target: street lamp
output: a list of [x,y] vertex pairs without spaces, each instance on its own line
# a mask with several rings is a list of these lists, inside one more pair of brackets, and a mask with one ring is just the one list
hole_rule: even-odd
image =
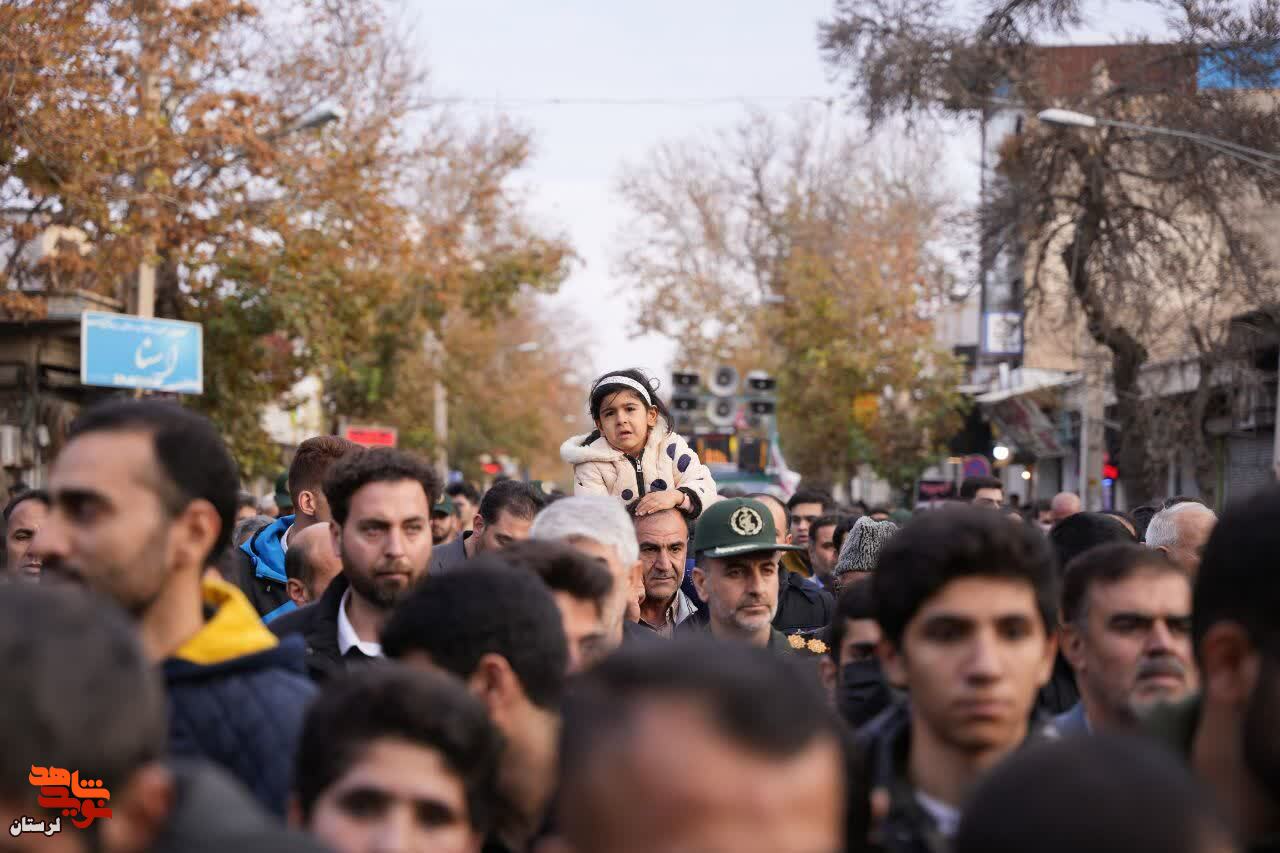
[[340,123],[346,118],[346,110],[338,104],[325,102],[315,108],[275,133],[271,134],[268,138],[272,140],[301,131],[319,128],[331,123]]
[[[1280,155],[1275,154],[1195,132],[1096,117],[1070,110],[1052,108],[1039,112],[1038,117],[1043,123],[1066,127],[1095,128],[1099,126],[1110,126],[1151,135],[1168,136],[1190,141],[1249,164],[1276,177],[1280,177],[1280,169],[1270,164],[1280,162]],[[1276,479],[1280,481],[1280,371],[1278,371],[1277,386],[1277,407],[1273,451],[1273,467]]]
[[1274,154],[1218,138],[1195,132],[1129,122],[1094,116],[1066,109],[1050,108],[1038,113],[1039,120],[1050,125],[1090,129],[1102,126],[1118,128],[1151,135],[1166,136],[1187,140],[1248,163],[1280,178],[1280,169],[1270,164],[1280,162],[1280,155]]

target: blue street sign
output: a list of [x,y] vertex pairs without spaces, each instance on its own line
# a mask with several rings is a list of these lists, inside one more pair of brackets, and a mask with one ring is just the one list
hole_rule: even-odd
[[145,318],[128,315],[99,312],[83,312],[81,327],[81,382],[87,385],[141,389],[179,393],[199,394],[203,392],[202,346],[202,328],[199,324],[180,321]]

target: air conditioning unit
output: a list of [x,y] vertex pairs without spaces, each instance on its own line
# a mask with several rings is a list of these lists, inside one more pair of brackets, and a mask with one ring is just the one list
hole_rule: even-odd
[[22,433],[20,427],[11,425],[0,425],[0,467],[17,467],[22,465],[21,441]]

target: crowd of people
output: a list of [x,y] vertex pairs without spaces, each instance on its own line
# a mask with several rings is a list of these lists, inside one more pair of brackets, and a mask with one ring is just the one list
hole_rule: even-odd
[[998,480],[966,480],[959,501],[922,512],[836,506],[827,494],[803,488],[788,499],[720,490],[684,439],[669,431],[664,409],[642,373],[606,374],[590,395],[597,431],[565,442],[576,494],[564,497],[517,480],[444,486],[433,467],[411,454],[318,435],[299,446],[283,482],[291,513],[264,520],[242,497],[236,464],[211,422],[168,401],[116,399],[87,410],[74,422],[43,490],[18,492],[5,507],[5,565],[0,600],[0,851],[539,851],[543,853],[723,853],[1168,851],[1179,853],[1280,850],[1280,486],[1215,512],[1187,497],[1127,514],[1084,512],[1074,494],[1011,513]]

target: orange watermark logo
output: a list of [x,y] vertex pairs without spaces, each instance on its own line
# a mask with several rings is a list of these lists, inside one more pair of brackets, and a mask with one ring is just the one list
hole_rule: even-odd
[[16,837],[24,833],[41,833],[49,837],[61,831],[61,819],[66,816],[74,826],[81,829],[88,828],[97,818],[107,819],[112,816],[112,810],[108,805],[111,794],[98,779],[81,779],[79,771],[69,772],[64,768],[32,766],[28,779],[29,783],[39,789],[38,804],[43,808],[54,811],[58,815],[51,821],[40,821],[24,816],[10,825],[10,835]]

